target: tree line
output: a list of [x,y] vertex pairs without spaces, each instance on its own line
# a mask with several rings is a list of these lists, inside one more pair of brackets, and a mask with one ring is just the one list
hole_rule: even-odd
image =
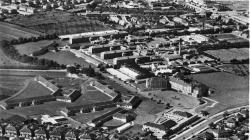
[[[32,39],[30,38],[20,39],[16,40],[16,39],[10,41],[2,40],[0,48],[2,49],[6,56],[10,57],[10,58],[19,62],[26,63],[40,67],[42,69],[63,69],[67,67],[65,65],[61,65],[56,62],[56,61],[45,59],[40,59],[36,57],[29,56],[25,54],[21,55],[16,49],[13,45],[15,44],[24,43],[28,40]],[[42,39],[46,39],[48,38],[44,38]],[[38,39],[37,37],[36,39]],[[39,39],[41,39],[40,37]]]

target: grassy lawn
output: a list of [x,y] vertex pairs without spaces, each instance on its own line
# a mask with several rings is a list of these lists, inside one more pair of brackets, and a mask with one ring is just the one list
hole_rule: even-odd
[[72,53],[68,51],[60,51],[55,53],[53,52],[49,52],[44,55],[40,56],[39,57],[39,58],[43,58],[56,61],[57,62],[60,64],[65,64],[65,65],[69,64],[73,64],[76,63],[82,65],[80,66],[85,65],[85,66],[88,65],[86,66],[90,65],[82,58],[79,58],[77,57]]
[[30,116],[43,114],[56,115],[60,114],[60,109],[64,107],[69,106],[69,103],[62,102],[56,101],[52,101],[54,102],[49,102],[39,105],[26,107],[11,109],[12,110],[7,110],[12,113],[22,114],[23,115]]
[[192,78],[200,82],[205,84],[211,88],[215,89],[215,93],[210,96],[209,98],[213,99],[219,102],[214,108],[208,108],[210,112],[215,113],[221,110],[223,110],[227,108],[235,107],[243,105],[249,104],[249,83],[248,78],[246,78],[227,73],[221,72],[217,72],[213,73],[195,74],[191,75]]
[[234,48],[230,49],[226,49],[214,50],[209,50],[205,52],[207,53],[214,56],[218,58],[220,58],[221,61],[229,62],[230,60],[235,59],[241,60],[244,59],[248,59],[249,57],[249,48]]
[[249,65],[247,64],[225,64],[219,67],[231,73],[233,73],[240,76],[246,76],[248,79],[249,73]]
[[0,100],[2,100],[9,97],[13,95],[24,87],[25,83],[25,81],[31,78],[32,77],[27,76],[23,76],[9,75],[0,75]]
[[113,119],[109,121],[105,123],[104,122],[104,126],[111,127],[118,127],[124,124],[123,122],[116,120]]
[[24,54],[29,55],[36,51],[37,51],[50,44],[54,41],[50,40],[43,40],[41,41],[36,42],[32,42],[21,44],[19,44],[14,46],[18,51],[20,54]]
[[168,91],[157,91],[149,92],[152,94],[151,97],[156,98],[159,100],[164,101],[168,103],[173,106],[178,107],[185,109],[190,109],[195,107],[199,105],[199,101],[197,99],[185,94],[179,93],[175,91],[171,90],[166,90]]
[[17,95],[10,99],[10,100],[15,99],[20,99],[29,98],[42,96],[49,95],[53,92],[46,87],[39,83],[40,82],[35,81],[32,79],[28,84],[26,88],[25,86],[25,89],[19,92]]
[[40,32],[51,33],[66,34],[70,34],[83,32],[94,31],[106,30],[110,28],[108,27],[107,27],[96,20],[91,20],[86,18],[82,16],[79,16],[62,11],[48,11],[50,12],[45,12],[28,16],[16,16],[10,19],[10,22],[16,24],[33,29]]
[[[2,47],[1,45],[0,48],[0,66],[18,66],[16,67],[21,66],[29,66],[29,64],[19,62],[10,58],[7,56],[5,54],[2,50],[1,46]],[[0,37],[1,39],[1,34]]]
[[17,39],[21,37],[28,38],[34,36],[34,37],[38,37],[39,35],[39,33],[35,33],[35,32],[16,25],[8,24],[10,23],[0,22],[0,40],[6,40]]
[[137,117],[135,121],[135,122],[139,124],[143,124],[150,121],[154,121],[155,120],[157,116],[156,114],[160,112],[165,109],[165,105],[161,104],[157,104],[156,102],[148,100],[143,101],[140,105],[139,105],[135,111],[136,115],[137,113]]

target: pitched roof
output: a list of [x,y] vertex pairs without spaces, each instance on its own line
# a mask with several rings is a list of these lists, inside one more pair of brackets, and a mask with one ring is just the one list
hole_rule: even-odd
[[168,120],[162,124],[163,126],[164,124],[165,128],[170,128],[176,125],[177,123],[175,121],[171,120]]
[[164,131],[166,130],[165,126],[163,125],[158,124],[150,122],[148,122],[143,125],[147,126],[159,129],[159,130]]

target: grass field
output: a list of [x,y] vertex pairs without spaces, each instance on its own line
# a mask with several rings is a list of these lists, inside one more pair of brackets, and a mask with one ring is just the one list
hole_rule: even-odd
[[21,91],[12,97],[11,98],[10,100],[15,99],[22,99],[36,97],[42,96],[49,95],[53,92],[50,90],[49,89],[38,82],[32,79],[33,80],[30,80],[28,84],[25,88],[25,89]]
[[35,51],[37,51],[46,46],[52,43],[54,41],[50,40],[43,40],[41,41],[35,42],[31,42],[22,44],[14,45],[14,46],[18,51],[20,54],[24,54],[29,55],[33,53]]
[[36,30],[36,31],[48,33],[69,34],[84,32],[93,31],[97,31],[109,29],[109,27],[107,27],[99,22],[100,21],[87,19],[85,17],[81,16],[74,15],[66,12],[60,11],[49,11],[51,12],[46,12],[33,15],[29,16],[16,16],[10,19],[10,22],[19,25]]
[[175,92],[177,91],[168,90],[166,91],[154,91],[149,93],[151,93],[153,98],[155,99],[155,98],[162,101],[169,103],[173,106],[178,107],[185,109],[190,109],[195,107],[199,105],[199,101],[197,99],[187,95],[180,93]]
[[21,66],[29,66],[29,64],[22,63],[12,59],[5,55],[5,54],[2,50],[1,45],[0,48],[0,66],[18,66],[16,67]]
[[33,31],[29,29],[26,29],[22,27],[15,25],[9,24],[4,22],[0,22],[0,40],[6,40],[17,39],[21,37],[26,38],[28,38],[34,36],[32,37],[37,37],[41,34],[40,33]]
[[166,106],[162,104],[157,104],[156,102],[148,100],[144,100],[137,108],[135,111],[136,115],[137,113],[137,117],[135,121],[135,122],[139,124],[143,124],[147,122],[153,122],[157,117],[157,115],[155,115],[165,109]]
[[28,76],[21,76],[5,75],[0,75],[0,100],[7,98],[13,95],[24,87],[25,83],[26,80],[32,78]]
[[249,104],[249,83],[248,78],[246,78],[231,74],[222,72],[217,72],[213,73],[193,74],[194,75],[189,76],[213,89],[215,89],[215,93],[210,96],[209,98],[213,99],[219,102],[220,103],[216,105],[216,107],[208,109],[213,113],[215,113],[215,112],[226,108]]
[[221,66],[218,67],[221,68],[228,72],[233,73],[240,76],[245,76],[245,77],[249,76],[249,65],[247,64],[225,64]]
[[235,48],[231,49],[227,49],[213,50],[209,50],[205,52],[217,58],[220,58],[221,61],[228,62],[233,59],[239,59],[237,60],[248,59],[249,57],[249,48]]
[[0,69],[0,75],[6,76],[10,75],[14,76],[29,77],[36,77],[34,76],[40,75],[44,77],[57,78],[65,77],[67,73],[65,69],[65,71],[61,70],[63,71],[55,71],[39,70],[27,70],[11,69]]
[[73,64],[76,63],[82,65],[80,66],[85,65],[85,66],[88,65],[86,66],[90,65],[82,58],[79,58],[77,57],[72,53],[68,51],[60,51],[55,53],[53,52],[49,52],[44,55],[38,57],[41,58],[43,58],[56,61],[57,63],[61,64],[65,64],[65,65],[69,64]]

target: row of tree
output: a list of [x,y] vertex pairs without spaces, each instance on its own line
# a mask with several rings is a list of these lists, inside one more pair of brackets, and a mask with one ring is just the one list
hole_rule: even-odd
[[63,69],[67,67],[65,65],[61,65],[56,62],[52,60],[44,59],[39,59],[36,57],[29,56],[25,54],[23,55],[21,55],[9,41],[5,41],[5,40],[1,42],[1,46],[0,47],[7,56],[14,60],[24,63],[29,63],[31,65],[35,65],[43,67],[43,69],[58,69],[62,68]]
[[49,40],[56,39],[58,38],[57,34],[46,34],[46,35],[35,37],[25,38],[21,37],[17,39],[14,39],[9,42],[9,44],[13,45],[26,43],[29,42],[35,42],[43,40]]

